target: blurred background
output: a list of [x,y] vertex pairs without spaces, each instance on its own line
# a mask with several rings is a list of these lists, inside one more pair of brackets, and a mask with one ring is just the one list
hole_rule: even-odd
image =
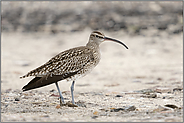
[[118,1],[110,2],[94,2],[90,1],[76,2],[61,1],[55,2],[27,2],[23,1],[19,2],[12,2],[2,1],[2,31],[5,32],[15,31],[24,32],[48,32],[52,34],[63,32],[70,32],[83,31],[88,28],[95,30],[119,31],[123,30],[128,33],[136,35],[146,35],[141,31],[152,28],[172,34],[174,33],[176,34],[182,32],[182,2],[124,2]]
[[[87,44],[90,33],[94,30],[99,30],[104,32],[106,36],[114,38],[122,41],[129,47],[129,51],[117,44],[110,42],[106,42],[101,45],[102,57],[100,64],[86,77],[82,78],[76,85],[81,87],[77,88],[89,91],[89,86],[91,89],[104,90],[134,90],[140,88],[154,87],[160,85],[168,85],[168,83],[177,82],[181,85],[182,83],[182,70],[183,28],[183,13],[182,2],[135,2],[113,1],[103,2],[83,1],[79,2],[57,1],[51,2],[47,1],[37,2],[18,1],[14,2],[10,1],[3,1],[1,10],[2,24],[2,64],[1,62],[2,70],[2,89],[7,89],[11,88],[16,89],[20,89],[32,79],[28,78],[20,80],[19,77],[25,74],[31,70],[43,64],[56,54],[67,49]],[[62,87],[64,90],[68,90],[71,83],[62,83]],[[55,85],[46,87],[45,89],[55,88]]]

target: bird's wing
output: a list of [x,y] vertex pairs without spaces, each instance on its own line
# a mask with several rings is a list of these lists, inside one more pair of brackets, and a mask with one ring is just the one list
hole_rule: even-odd
[[29,83],[22,88],[23,91],[27,91],[33,89],[42,87],[56,82],[62,80],[66,78],[68,78],[68,76],[71,76],[76,74],[78,72],[72,72],[74,73],[70,73],[65,76],[59,75],[53,75],[52,77],[50,76],[36,77],[32,79]]
[[27,74],[19,78],[23,78],[31,76],[41,77],[48,76],[46,77],[51,76],[58,75],[67,76],[67,74],[74,73],[77,71],[79,71],[87,64],[93,61],[94,59],[93,53],[92,52],[89,48],[83,47],[79,47],[71,49],[70,49],[60,53],[54,57],[49,60],[48,62],[41,66],[31,71]]

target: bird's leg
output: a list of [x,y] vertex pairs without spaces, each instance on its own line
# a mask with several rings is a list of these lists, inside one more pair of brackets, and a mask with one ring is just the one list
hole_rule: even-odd
[[55,83],[59,93],[60,97],[60,107],[63,103],[64,105],[64,99],[62,95],[57,82]]
[[72,104],[75,104],[74,99],[74,98],[73,94],[75,81],[74,80],[71,86],[71,90],[72,100]]

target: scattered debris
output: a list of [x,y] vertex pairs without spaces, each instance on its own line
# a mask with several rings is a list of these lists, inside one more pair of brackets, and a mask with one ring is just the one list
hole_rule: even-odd
[[52,92],[56,91],[57,90],[53,89],[51,90],[49,91]]
[[141,94],[147,94],[155,92],[151,89],[144,89],[142,90],[134,91]]
[[82,107],[87,107],[84,101],[80,101],[80,99],[77,103],[76,101],[77,106]]
[[125,106],[122,108],[112,108],[114,109],[111,108],[110,112],[114,112],[125,111],[133,111],[137,108],[134,106]]
[[32,102],[32,104],[36,104],[37,105],[42,104],[42,102]]
[[53,94],[49,96],[59,97],[61,96]]
[[141,97],[148,98],[156,98],[157,96],[157,94],[153,93],[152,94],[148,93],[149,94],[141,95]]
[[159,112],[169,110],[168,108],[163,107],[159,105],[158,108],[155,109],[151,112]]
[[180,87],[177,88],[174,88],[173,91],[182,91],[184,89]]
[[158,88],[157,87],[154,91],[158,93],[168,93],[169,92],[170,94],[171,90],[172,89],[161,87]]

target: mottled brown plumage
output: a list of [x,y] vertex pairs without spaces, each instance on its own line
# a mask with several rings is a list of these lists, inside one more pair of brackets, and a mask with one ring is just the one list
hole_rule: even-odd
[[66,79],[68,81],[72,80],[73,82],[71,88],[72,98],[72,102],[74,105],[73,92],[74,86],[74,82],[79,78],[84,76],[88,73],[99,63],[100,59],[100,50],[99,46],[103,41],[108,40],[117,42],[123,45],[128,49],[128,47],[120,41],[106,37],[105,38],[104,34],[98,31],[93,31],[86,46],[83,46],[70,49],[60,53],[41,66],[31,71],[25,75],[19,78],[23,78],[31,76],[35,76],[35,78],[31,80],[28,84],[23,87],[23,91],[25,91],[45,86],[54,83],[56,83],[56,85],[60,94],[60,98],[64,104],[64,100],[57,84],[58,81]]

